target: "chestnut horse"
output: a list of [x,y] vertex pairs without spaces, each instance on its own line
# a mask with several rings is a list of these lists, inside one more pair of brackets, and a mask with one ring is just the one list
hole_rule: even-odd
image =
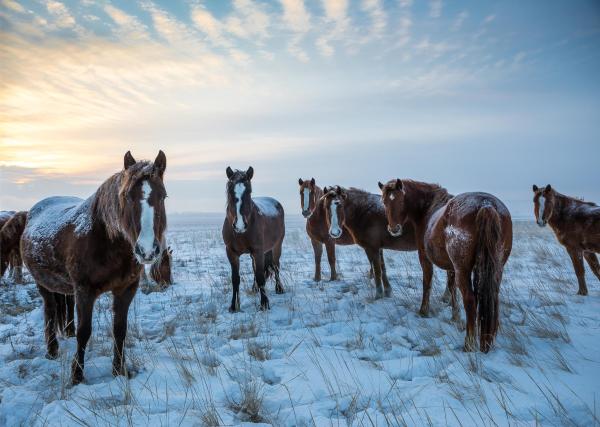
[[0,214],[0,277],[3,276],[8,267],[10,267],[10,277],[14,283],[22,284],[22,261],[20,249],[20,238],[26,221],[27,211],[13,212],[2,211]]
[[335,245],[350,245],[354,244],[352,237],[347,231],[342,230],[342,234],[339,238],[334,239],[329,235],[324,204],[322,199],[323,191],[320,187],[316,185],[314,177],[310,180],[303,180],[300,178],[299,180],[302,215],[306,218],[306,230],[311,242],[314,251],[315,267],[314,281],[321,281],[321,260],[324,244],[326,251],[331,273],[330,278],[331,281],[337,280]]
[[[476,347],[475,329],[477,317],[480,330],[480,350],[487,353],[495,339],[499,324],[499,290],[504,267],[512,248],[512,223],[510,213],[504,204],[493,195],[481,192],[463,193],[453,197],[443,188],[438,185],[408,180],[394,179],[385,184],[379,183],[388,222],[389,233],[394,236],[402,236],[410,225],[416,233],[419,257],[424,260],[423,265],[431,268],[432,263],[452,274],[462,294],[467,321],[465,351],[474,351]],[[453,301],[453,319],[457,317],[456,305]],[[453,291],[450,296],[455,299]]]
[[227,256],[231,266],[233,291],[230,312],[240,311],[239,287],[240,283],[239,266],[239,256],[248,252],[252,256],[255,279],[255,285],[260,290],[261,310],[266,310],[270,308],[265,289],[265,282],[272,271],[275,276],[277,295],[284,292],[279,275],[280,259],[285,231],[283,206],[273,198],[265,197],[259,197],[251,198],[251,180],[253,176],[253,168],[249,167],[247,171],[233,170],[228,166],[226,172],[228,180],[227,185],[227,200],[226,215],[223,225],[222,234],[226,249]]
[[53,293],[74,295],[77,309],[77,349],[72,365],[72,383],[77,384],[83,380],[84,359],[86,346],[91,333],[94,301],[103,293],[111,291],[113,295],[113,328],[114,342],[113,375],[126,375],[123,346],[127,330],[127,312],[138,287],[142,264],[151,264],[160,256],[161,248],[160,242],[166,227],[164,200],[166,196],[163,178],[166,167],[166,156],[161,150],[154,162],[136,162],[129,151],[124,156],[124,169],[108,178],[88,200],[70,197],[53,197],[42,200],[30,210],[21,242],[22,253],[25,264],[35,280],[44,302],[45,331],[47,347],[47,358],[56,358],[58,354],[58,344],[55,333],[56,314]]
[[542,228],[548,223],[559,241],[566,249],[572,261],[577,278],[579,287],[578,295],[587,295],[588,291],[586,283],[583,259],[584,258],[597,278],[600,279],[600,266],[596,253],[600,252],[600,207],[594,203],[582,201],[559,193],[549,185],[542,189],[533,184],[534,200],[534,212],[537,224]]
[[[376,285],[376,298],[392,296],[392,289],[387,277],[385,265],[383,258],[383,249],[392,249],[402,251],[413,251],[417,249],[414,232],[411,227],[407,228],[407,233],[399,237],[392,237],[386,230],[387,223],[384,210],[380,196],[354,188],[345,189],[339,186],[324,189],[325,194],[322,198],[326,215],[328,233],[332,239],[339,239],[346,229],[354,242],[363,248],[371,265]],[[428,304],[421,304],[421,314],[426,315],[428,311]]]

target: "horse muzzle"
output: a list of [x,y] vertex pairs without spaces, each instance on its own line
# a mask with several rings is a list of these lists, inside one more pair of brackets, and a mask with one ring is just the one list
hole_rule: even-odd
[[303,210],[302,212],[302,216],[307,219],[312,215],[312,212],[309,210]]
[[542,219],[536,221],[539,227],[545,227],[547,225],[547,221]]
[[134,249],[134,254],[138,262],[141,264],[149,265],[154,263],[159,257],[161,252],[161,248],[159,242],[155,239],[151,249],[144,248],[137,242]]
[[330,237],[336,239],[340,238],[342,234],[342,230],[340,229],[330,229],[329,232]]
[[393,227],[392,227],[389,225],[388,224],[387,229],[390,235],[394,237],[396,237],[401,236],[403,232],[403,228],[402,225],[398,224],[397,224]]

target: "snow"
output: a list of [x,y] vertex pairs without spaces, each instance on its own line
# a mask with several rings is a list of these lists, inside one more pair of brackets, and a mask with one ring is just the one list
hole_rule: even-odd
[[230,271],[220,234],[221,215],[217,218],[186,220],[170,217],[168,240],[173,250],[175,284],[163,292],[136,295],[130,310],[126,354],[131,379],[112,377],[111,298],[105,294],[96,301],[92,334],[86,355],[85,383],[72,387],[68,382],[76,340],[60,338],[60,357],[52,361],[44,358],[43,317],[40,297],[28,274],[26,286],[0,285],[0,426],[153,425],[231,425],[254,421],[279,425],[523,425],[598,425],[600,298],[600,282],[588,272],[589,297],[576,296],[577,282],[568,257],[549,229],[538,228],[533,221],[515,223],[515,246],[506,268],[501,289],[501,327],[495,348],[488,354],[464,353],[464,312],[459,326],[451,321],[451,308],[441,301],[446,275],[436,269],[429,319],[417,315],[421,299],[421,271],[416,253],[385,251],[386,265],[395,296],[376,301],[374,285],[368,278],[369,265],[362,249],[350,246],[336,247],[341,281],[313,283],[313,252],[302,221],[289,215],[280,272],[286,293],[276,296],[272,279],[267,284],[272,310],[260,313],[258,297],[252,293],[251,257],[241,257],[242,313],[228,313],[231,294]]
[[278,206],[279,204],[275,199],[268,197],[253,197],[252,200],[258,208],[260,214],[264,216],[277,217],[279,214]]
[[74,197],[51,197],[43,200],[33,206],[29,213],[26,230],[25,232],[36,237],[36,240],[45,240],[53,238],[61,229],[68,225],[74,225],[76,234],[84,234],[90,231],[92,226],[91,205],[92,198],[85,200]]

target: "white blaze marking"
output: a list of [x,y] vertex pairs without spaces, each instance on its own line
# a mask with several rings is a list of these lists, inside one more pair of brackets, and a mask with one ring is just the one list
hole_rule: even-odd
[[338,221],[337,206],[339,205],[339,201],[335,200],[334,199],[331,203],[331,208],[330,206],[331,214],[331,219],[330,234],[334,236],[340,236],[341,234],[341,230],[339,226]]
[[392,194],[390,194],[389,198],[391,199],[389,200],[394,200],[395,198],[396,197]]
[[243,231],[245,227],[244,226],[244,222],[242,217],[241,212],[242,197],[244,193],[246,188],[243,183],[237,183],[234,188],[234,194],[236,198],[236,211],[235,228],[239,231]]
[[543,224],[543,217],[545,205],[545,199],[543,195],[540,195],[539,200],[538,220],[538,224]]
[[141,205],[141,217],[140,221],[141,225],[141,230],[137,242],[138,245],[147,256],[153,254],[155,236],[154,231],[154,208],[148,203],[148,199],[152,190],[150,184],[144,179],[142,186],[142,197],[140,201]]
[[310,196],[310,191],[308,188],[304,188],[303,193],[304,200],[303,203],[303,207],[302,207],[305,211],[309,210],[310,204],[309,198]]

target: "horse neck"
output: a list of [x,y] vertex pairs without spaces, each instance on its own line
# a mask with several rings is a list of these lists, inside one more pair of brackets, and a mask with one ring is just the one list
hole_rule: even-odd
[[548,221],[551,227],[560,226],[561,222],[562,224],[566,218],[567,212],[568,207],[577,204],[578,200],[572,198],[554,191],[554,204],[551,215]]
[[426,223],[432,215],[452,197],[446,190],[440,187],[427,184],[418,185],[407,184],[405,192],[405,202],[410,208],[408,212],[408,216],[416,224]]
[[121,223],[120,206],[119,194],[121,185],[122,173],[117,173],[112,176],[103,183],[92,197],[92,221],[101,223],[106,231],[107,235],[112,239],[122,237],[129,241],[130,239],[127,233],[124,229]]

